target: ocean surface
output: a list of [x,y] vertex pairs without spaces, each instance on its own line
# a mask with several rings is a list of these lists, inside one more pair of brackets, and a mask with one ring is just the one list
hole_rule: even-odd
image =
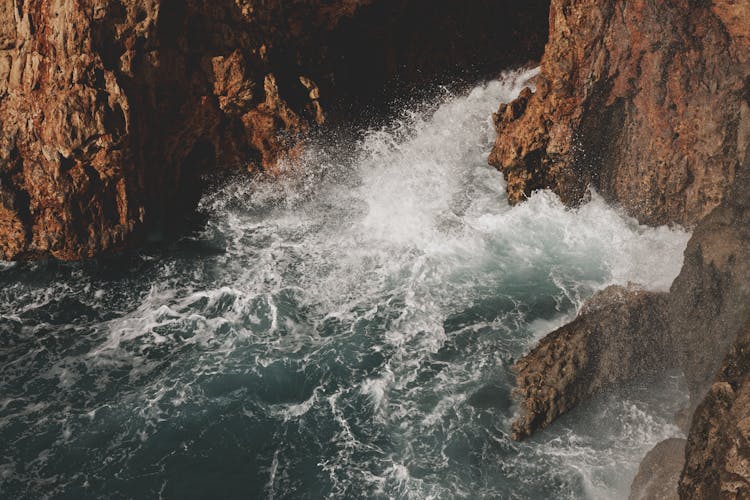
[[572,318],[585,299],[610,284],[634,283],[664,291],[678,273],[689,234],[678,228],[646,228],[604,203],[598,195],[577,210],[565,209],[554,195],[541,191],[514,209],[505,202],[503,177],[485,162],[495,134],[490,115],[501,101],[510,101],[537,71],[517,71],[463,93],[450,92],[408,107],[385,126],[363,131],[354,138],[312,138],[303,157],[286,163],[287,176],[279,182],[237,177],[215,188],[200,203],[207,220],[203,229],[181,241],[95,262],[0,264],[0,499],[381,498],[625,498],[641,457],[658,441],[679,434],[672,417],[686,399],[678,377],[620,389],[589,402],[534,438],[519,444],[508,438],[513,413],[511,364],[545,334]]

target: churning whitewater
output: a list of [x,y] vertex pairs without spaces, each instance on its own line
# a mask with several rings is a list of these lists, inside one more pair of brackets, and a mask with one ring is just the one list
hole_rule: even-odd
[[634,282],[666,290],[680,269],[688,234],[678,229],[642,227],[606,205],[597,195],[577,210],[565,209],[553,195],[542,191],[514,209],[505,202],[503,177],[485,163],[494,135],[491,114],[500,102],[514,98],[536,71],[512,72],[462,95],[449,95],[401,114],[386,127],[365,132],[356,139],[311,142],[283,181],[235,179],[204,198],[200,206],[209,219],[201,232],[172,246],[90,263],[6,264],[0,274],[0,495],[5,498],[359,498],[615,498],[626,496],[641,457],[658,441],[680,433],[670,422],[682,401],[681,381],[666,379],[657,387],[632,387],[596,399],[528,442],[516,443],[508,438],[513,413],[511,364],[541,337],[572,316],[585,299],[609,284]]

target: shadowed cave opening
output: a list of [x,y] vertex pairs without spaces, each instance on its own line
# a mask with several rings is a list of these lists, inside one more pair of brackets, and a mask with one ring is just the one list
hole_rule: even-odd
[[[269,47],[267,68],[247,68],[251,72],[268,71],[275,75],[281,98],[296,110],[308,108],[308,91],[300,81],[300,75],[310,78],[320,88],[320,98],[327,120],[322,127],[313,127],[312,133],[321,136],[328,134],[353,136],[365,128],[386,123],[406,107],[439,94],[442,88],[467,90],[477,83],[497,77],[503,70],[538,61],[541,57],[548,35],[549,0],[478,0],[470,2],[405,0],[390,2],[376,2],[360,7],[353,16],[341,19],[333,30],[307,26],[313,20],[294,18],[300,14],[291,8],[281,14],[288,16],[289,27],[302,26],[310,33],[297,38],[273,32],[272,19],[265,26],[261,20],[259,36],[278,40]],[[180,163],[177,188],[170,194],[154,193],[152,212],[161,213],[149,232],[177,236],[196,228],[202,218],[193,214],[204,185],[214,185],[237,171],[216,161],[203,148]],[[197,54],[195,60],[186,58],[184,70],[190,85],[201,85],[200,79],[189,77],[200,72],[199,55],[229,55],[233,49],[218,36],[211,36],[217,20],[193,19],[182,3],[167,2],[162,9],[177,10],[159,30],[164,47],[185,44]],[[165,90],[156,93],[166,98],[176,82],[174,72],[162,70],[164,82],[155,84]],[[158,113],[152,118],[167,120],[173,115],[198,104],[175,103],[167,114]],[[257,152],[249,148],[242,153],[248,162],[257,159]],[[171,213],[192,213],[177,225]],[[230,19],[239,16],[235,5],[225,8]],[[146,175],[161,175],[158,168],[147,170]],[[214,158],[221,156],[220,146],[214,145]],[[258,98],[262,99],[262,88],[257,88]],[[279,3],[277,8],[284,12],[284,4]],[[204,93],[210,94],[209,81]],[[173,208],[164,208],[166,200]]]

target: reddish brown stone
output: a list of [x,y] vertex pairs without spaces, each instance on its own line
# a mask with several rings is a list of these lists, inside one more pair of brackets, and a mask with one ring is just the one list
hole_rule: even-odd
[[689,435],[686,453],[687,461],[680,480],[679,489],[681,498],[692,499],[741,499],[750,498],[750,323],[745,328],[722,365],[718,379],[711,387],[706,397],[696,410]]
[[[8,0],[0,3],[0,259],[25,259],[48,256],[60,259],[84,259],[138,243],[148,231],[176,227],[195,205],[201,192],[201,176],[229,169],[276,171],[278,157],[299,153],[298,137],[313,124],[321,124],[334,106],[347,109],[346,102],[386,100],[385,82],[398,79],[418,86],[449,68],[465,69],[484,57],[498,72],[504,65],[539,56],[546,33],[547,0],[535,0],[516,6],[512,0],[479,0],[468,6],[424,0],[270,0]],[[492,19],[488,12],[505,12],[504,19]]]
[[542,62],[536,93],[524,102],[522,115],[505,114],[498,117],[498,138],[489,160],[506,174],[510,202],[519,202],[536,189],[551,188],[567,203],[574,204],[583,199],[590,185],[645,223],[658,224],[677,222],[691,227],[721,202],[736,176],[750,140],[750,108],[748,104],[748,77],[750,73],[750,3],[727,0],[700,2],[689,0],[553,0],[550,15],[550,38]]
[[523,439],[548,426],[562,415],[600,391],[637,378],[668,368],[669,352],[672,346],[665,332],[666,294],[613,286],[594,296],[582,309],[576,320],[547,335],[533,350],[514,365],[517,386],[514,393],[519,402],[520,412],[512,427],[513,439]]

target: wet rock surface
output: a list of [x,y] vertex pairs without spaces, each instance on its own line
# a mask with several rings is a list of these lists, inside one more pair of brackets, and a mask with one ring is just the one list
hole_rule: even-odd
[[678,500],[677,487],[684,464],[686,439],[672,438],[661,442],[653,450],[648,453],[641,463],[639,471],[632,484],[629,500],[649,500],[653,499],[666,500]]
[[546,37],[547,1],[519,2],[473,2],[469,7],[412,0],[393,2],[374,0],[301,1],[113,0],[8,0],[0,9],[0,259],[69,258],[91,257],[137,244],[150,233],[178,230],[185,215],[192,210],[209,176],[221,171],[262,170],[275,174],[278,158],[299,154],[297,138],[338,111],[353,109],[354,102],[379,103],[387,99],[386,82],[400,80],[403,85],[419,86],[438,75],[477,69],[479,75],[539,56]]
[[[525,90],[515,102],[502,105],[494,117],[499,136],[489,160],[507,176],[509,201],[517,204],[536,189],[551,188],[570,206],[585,200],[590,186],[645,224],[676,223],[696,228],[685,254],[684,268],[668,293],[660,296],[650,324],[627,319],[641,316],[639,301],[631,298],[629,307],[615,301],[597,313],[582,311],[580,317],[543,340],[538,347],[518,363],[518,392],[524,414],[513,427],[517,438],[525,437],[605,386],[652,374],[675,365],[684,373],[693,403],[685,412],[693,415],[687,450],[687,464],[680,483],[681,498],[747,498],[747,462],[743,423],[749,412],[744,402],[747,323],[750,319],[750,232],[750,182],[746,179],[750,163],[750,3],[725,0],[698,2],[689,0],[620,2],[613,0],[553,0],[550,15],[550,34],[535,92]],[[674,476],[678,460],[658,463],[665,452],[674,456],[678,441],[660,444],[645,461],[633,489],[634,497],[662,498],[678,495]],[[627,362],[639,342],[657,342],[661,352],[642,364]],[[622,340],[612,343],[605,332]]]
[[671,288],[669,296],[669,324],[675,341],[674,350],[686,379],[694,406],[700,401],[713,382],[724,358],[750,316],[750,216],[750,206],[747,202],[750,191],[745,191],[743,180],[728,200],[716,209],[697,226],[685,252],[685,261],[682,269]]
[[594,296],[582,309],[577,319],[545,337],[538,346],[513,366],[517,376],[517,387],[514,393],[520,404],[520,415],[513,425],[513,439],[522,439],[548,426],[560,416],[598,392],[617,384],[667,368],[670,347],[665,320],[666,294],[648,292],[613,286]]
[[550,39],[546,49],[536,92],[522,95],[517,102],[502,106],[496,116],[498,138],[489,162],[502,170],[507,179],[509,201],[518,203],[536,189],[551,188],[571,205],[585,199],[589,185],[645,223],[694,225],[724,199],[740,169],[750,138],[749,76],[750,4],[728,0],[700,2],[690,0],[621,2],[614,0],[554,0],[550,12]]
[[[517,364],[519,372],[517,394],[526,413],[514,424],[515,438],[522,438],[550,424],[556,418],[602,389],[628,380],[648,377],[677,367],[684,374],[691,397],[689,437],[685,455],[687,461],[680,482],[680,498],[745,498],[750,493],[747,473],[750,456],[743,425],[750,413],[746,391],[750,395],[750,339],[748,325],[750,321],[750,192],[747,178],[736,183],[730,196],[697,226],[685,252],[685,263],[668,294],[654,294],[648,301],[624,292],[608,297],[612,292],[608,290],[591,300],[598,305],[591,313],[591,305],[583,309],[577,319],[543,339],[539,346]],[[672,463],[664,470],[655,468],[652,456],[646,458],[633,490],[635,498],[663,498],[647,492],[661,484],[660,477],[672,472]],[[657,447],[653,452],[658,456],[665,451]],[[637,362],[630,362],[637,352]]]
[[710,388],[707,395],[695,411],[686,449],[687,462],[679,483],[679,491],[682,498],[708,499],[725,498],[750,498],[750,322],[745,327],[722,365],[717,379]]

